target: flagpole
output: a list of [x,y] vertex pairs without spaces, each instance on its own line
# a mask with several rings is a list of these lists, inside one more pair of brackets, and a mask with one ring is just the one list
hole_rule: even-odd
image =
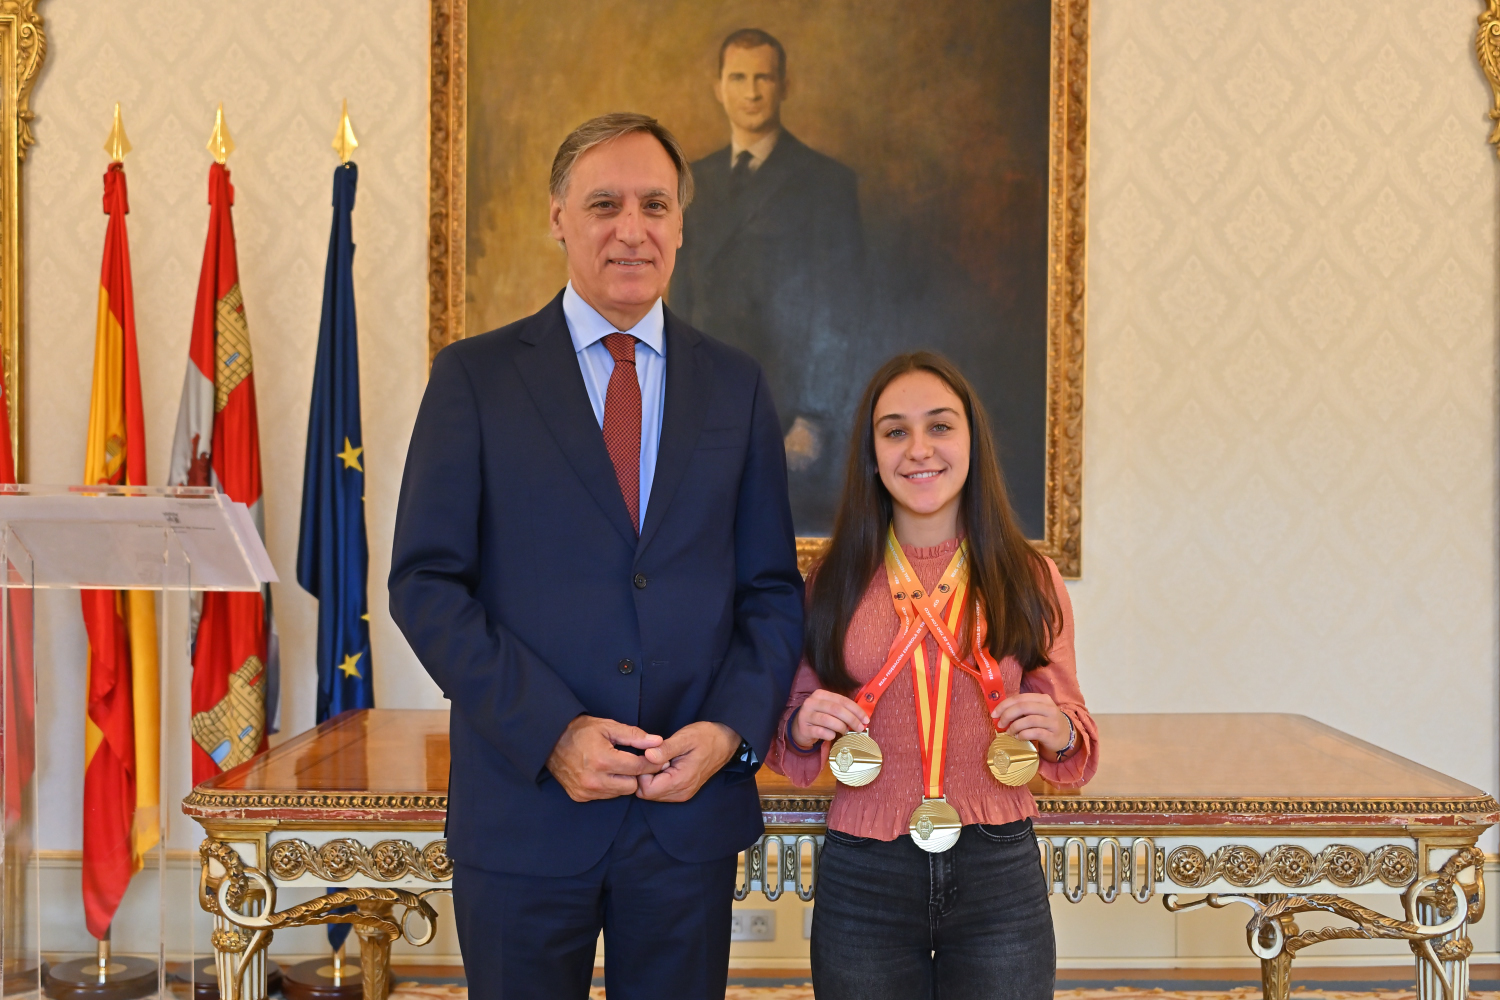
[[[84,902],[91,933],[102,923],[94,956],[48,966],[45,993],[57,1000],[123,1000],[165,990],[162,920],[158,923],[157,961],[111,954],[112,922],[137,865],[143,863],[134,826],[139,817],[139,799],[134,782],[125,783],[128,816],[114,816],[115,826],[91,828],[90,817],[103,818],[109,811],[95,795],[120,790],[124,766],[101,741],[86,734],[86,753],[107,755],[97,772],[92,759],[86,759],[84,783]],[[117,351],[104,350],[103,354],[125,359],[120,367],[110,368],[101,354],[102,340],[96,340],[94,385],[91,394],[85,482],[132,484],[131,470],[144,467],[144,436],[131,431],[129,386],[134,354],[134,326],[124,214],[127,210],[122,159],[131,149],[116,102],[112,127],[103,148],[111,160],[105,176],[105,213],[109,216],[101,288],[100,338],[118,337]],[[89,703],[91,713],[96,695],[93,658],[98,653],[130,690],[138,678],[146,678],[147,664],[128,654],[124,660],[107,655],[122,629],[129,644],[130,617],[117,618],[118,592],[85,589],[82,593],[84,619],[90,642]],[[121,872],[99,856],[94,838],[103,838],[105,854],[116,856],[120,836],[129,843],[127,871]],[[124,439],[124,452],[113,469],[102,438],[112,431]],[[159,916],[164,888],[164,846],[159,836],[154,845],[158,869]],[[154,736],[132,717],[130,733],[133,750]],[[84,726],[98,734],[98,724],[89,713]],[[148,679],[154,697],[161,689],[154,675]],[[128,714],[135,717],[133,701],[140,693],[132,691]],[[111,699],[102,711],[117,712],[117,703]],[[156,818],[160,819],[159,784]]]
[[[247,507],[259,533],[264,534],[263,497],[253,352],[239,272],[232,213],[234,190],[226,163],[235,146],[219,103],[206,147],[214,161],[208,169],[208,223],[167,485],[210,486]],[[193,591],[188,632],[192,661],[190,693],[192,774],[195,785],[243,762],[265,747],[277,677],[275,631],[266,588],[258,592]],[[275,989],[276,965],[262,953],[246,959],[244,973],[253,997]],[[219,951],[212,960],[221,985],[237,972],[232,955]],[[212,976],[202,963],[196,963],[193,980],[204,985]]]
[[[369,684],[371,668],[366,617],[367,565],[362,558],[353,574],[350,566],[325,564],[321,557],[329,531],[358,532],[347,541],[359,552],[364,552],[362,437],[358,415],[357,357],[342,354],[340,347],[355,351],[352,285],[352,237],[349,229],[358,169],[351,159],[358,144],[344,98],[332,145],[341,165],[334,170],[334,212],[315,367],[304,475],[302,524],[298,555],[298,583],[319,600],[318,670],[319,674],[318,722],[346,709],[370,707],[374,699],[368,688],[350,698],[347,684]],[[380,975],[379,958],[362,949],[359,962],[344,958],[350,924],[330,923],[327,928],[332,959],[313,959],[288,968],[282,992],[289,998],[315,997],[319,1000],[355,1000],[363,994],[365,974]],[[359,497],[358,519],[338,515],[349,496]],[[352,420],[342,418],[335,397],[352,406]],[[355,593],[360,595],[357,609],[349,603]],[[351,621],[358,627],[352,637],[347,629]],[[343,381],[343,389],[336,394],[333,383]],[[333,911],[348,913],[353,907]]]

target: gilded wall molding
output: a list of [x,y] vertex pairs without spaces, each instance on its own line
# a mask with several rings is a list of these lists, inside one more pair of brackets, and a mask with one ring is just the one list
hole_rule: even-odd
[[3,357],[5,390],[17,479],[25,482],[25,411],[22,211],[21,168],[28,148],[36,142],[31,125],[35,117],[29,106],[30,95],[47,51],[47,43],[41,16],[37,12],[37,0],[0,0],[0,56],[4,69],[4,112],[9,118],[4,133],[4,146],[0,153],[0,241],[0,353]]
[[1500,0],[1487,0],[1487,8],[1479,17],[1475,45],[1479,64],[1491,87],[1493,98],[1488,117],[1494,123],[1487,141],[1497,146],[1497,155],[1500,155]]
[[1065,578],[1081,576],[1081,526],[1087,198],[1087,127],[1089,80],[1089,0],[1054,0],[1053,10],[1049,262],[1047,448],[1043,551],[1052,558]]
[[[1047,434],[1043,537],[1038,544],[1067,578],[1081,575],[1081,506],[1086,253],[1089,0],[1052,0],[1050,145]],[[447,344],[466,336],[466,170],[467,0],[431,0],[431,25],[428,362]],[[827,538],[798,539],[799,564],[805,573],[826,549]]]
[[467,30],[468,0],[431,0],[429,199],[429,363],[446,344],[465,337],[466,143]]

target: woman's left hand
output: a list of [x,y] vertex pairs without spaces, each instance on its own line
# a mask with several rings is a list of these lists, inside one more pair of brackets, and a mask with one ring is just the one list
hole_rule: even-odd
[[991,713],[999,728],[1018,738],[1028,740],[1041,746],[1055,755],[1065,749],[1069,741],[1071,730],[1069,719],[1048,695],[1040,693],[1022,693],[1010,697],[999,704]]

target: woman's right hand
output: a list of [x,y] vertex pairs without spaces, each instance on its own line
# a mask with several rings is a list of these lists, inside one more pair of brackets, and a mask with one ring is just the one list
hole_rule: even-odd
[[820,688],[810,695],[795,715],[788,735],[801,749],[808,750],[821,741],[834,740],[848,732],[862,731],[869,726],[869,717],[848,697]]

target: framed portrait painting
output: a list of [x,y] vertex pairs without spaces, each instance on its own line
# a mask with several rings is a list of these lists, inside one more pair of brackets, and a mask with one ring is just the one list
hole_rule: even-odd
[[433,0],[430,348],[507,324],[543,307],[567,282],[564,256],[548,236],[548,172],[558,144],[579,122],[608,111],[640,111],[658,119],[679,138],[691,161],[695,187],[666,304],[680,319],[757,357],[772,388],[785,439],[793,514],[803,555],[814,557],[831,529],[859,395],[872,372],[895,353],[927,348],[949,356],[972,381],[995,429],[1012,500],[1024,527],[1069,577],[1080,572],[1087,0],[671,0]]

